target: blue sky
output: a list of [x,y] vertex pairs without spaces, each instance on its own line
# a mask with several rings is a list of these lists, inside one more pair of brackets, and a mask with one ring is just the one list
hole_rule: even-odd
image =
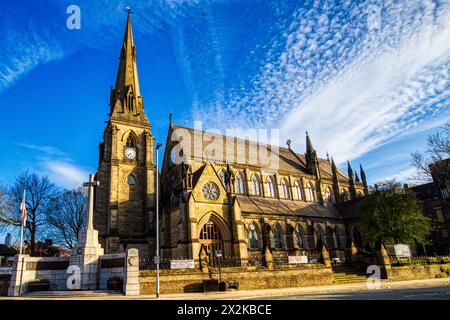
[[[169,112],[173,112],[175,123],[192,126],[194,120],[203,120],[206,128],[250,127],[280,129],[280,146],[290,137],[297,152],[304,152],[304,134],[307,129],[320,156],[325,157],[327,150],[345,170],[345,161],[349,159],[355,169],[362,162],[370,183],[389,177],[404,179],[414,173],[409,166],[410,152],[423,150],[427,135],[450,118],[450,1],[242,1],[234,0],[212,1],[114,1],[12,0],[2,4],[0,42],[0,104],[2,133],[0,137],[0,180],[9,184],[26,168],[48,175],[61,187],[74,188],[97,168],[98,147],[107,118],[110,85],[114,84],[128,5],[133,9],[133,28],[141,88],[146,112],[153,127],[152,131],[158,141],[165,142]],[[77,4],[81,10],[81,30],[70,30],[66,28],[67,6]]]

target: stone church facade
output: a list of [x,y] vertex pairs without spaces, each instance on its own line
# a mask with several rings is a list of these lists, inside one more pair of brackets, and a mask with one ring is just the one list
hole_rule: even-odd
[[[263,258],[268,248],[275,259],[285,259],[292,255],[309,255],[325,243],[332,257],[343,259],[351,240],[359,243],[361,237],[353,221],[337,210],[335,204],[358,199],[368,192],[365,174],[361,166],[360,171],[361,181],[349,165],[347,175],[338,169],[331,158],[323,159],[318,157],[310,138],[306,134],[306,153],[297,153],[290,147],[277,147],[261,144],[257,146],[275,154],[278,160],[276,169],[264,163],[256,156],[256,161],[247,161],[253,156],[251,148],[252,142],[232,137],[233,143],[244,147],[245,158],[235,150],[231,159],[223,154],[225,147],[205,156],[206,141],[202,141],[199,146],[191,143],[180,149],[181,141],[195,141],[195,134],[204,134],[193,129],[175,125],[171,122],[169,127],[160,176],[160,226],[161,254],[163,258],[185,258],[198,259],[201,253],[214,257],[219,253],[226,257],[234,257],[241,260]],[[144,101],[140,92],[136,61],[136,52],[129,14],[121,52],[115,87],[111,89],[109,118],[99,148],[99,161],[96,178],[99,183],[95,197],[94,227],[99,231],[100,241],[106,253],[122,252],[131,247],[138,247],[141,258],[152,257],[155,253],[156,169],[153,137],[150,123],[144,111]],[[231,138],[216,134],[214,138],[224,141]],[[181,162],[172,159],[175,153],[182,158]]]
[[101,243],[107,253],[123,252],[130,247],[137,247],[140,253],[145,256],[152,255],[155,247],[155,238],[154,221],[156,208],[155,197],[155,188],[156,168],[154,158],[154,138],[151,132],[151,126],[144,110],[144,101],[140,92],[136,61],[136,52],[132,32],[131,19],[129,14],[119,60],[119,65],[115,87],[111,89],[109,119],[103,133],[103,140],[99,146],[99,162],[96,178],[99,183],[96,193],[94,224],[99,233]]

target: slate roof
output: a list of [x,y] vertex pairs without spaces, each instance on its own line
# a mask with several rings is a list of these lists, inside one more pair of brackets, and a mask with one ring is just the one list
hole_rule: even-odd
[[251,197],[243,195],[236,195],[237,199],[243,213],[253,213],[278,214],[291,215],[297,217],[306,217],[323,218],[342,219],[341,214],[332,206],[328,206],[313,202],[297,201],[281,199],[258,197],[253,196]]
[[[272,151],[279,156],[279,170],[292,174],[307,173],[305,155],[297,153],[290,149],[285,147],[275,146],[260,143],[259,146],[266,147],[268,151]],[[259,163],[251,164],[249,160],[250,154],[249,156],[250,145],[248,140],[246,140],[234,137],[228,137],[224,135],[207,133],[222,140],[223,143],[222,154],[213,155],[215,154],[208,155],[209,161],[217,163],[225,163],[227,159],[226,156],[226,145],[227,139],[234,139],[235,145],[245,145],[245,155],[247,155],[247,161],[242,162],[235,147],[233,159],[235,164],[242,165],[254,165],[261,168],[271,169],[269,164]],[[194,142],[194,134],[195,130],[191,128],[172,124],[172,130],[181,129],[187,130],[191,137],[191,141],[190,160],[196,160],[195,154],[202,155],[201,150],[196,150],[198,153],[194,153],[195,149]],[[319,166],[322,176],[322,177],[332,179],[332,171],[331,162],[326,159],[319,159]],[[340,170],[338,169],[339,180],[347,181],[348,177]],[[212,141],[203,141],[203,151]],[[196,159],[199,161],[202,159]]]

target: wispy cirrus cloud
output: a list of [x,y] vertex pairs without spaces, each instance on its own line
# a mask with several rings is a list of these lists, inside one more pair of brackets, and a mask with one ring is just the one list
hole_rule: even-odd
[[69,162],[54,160],[47,159],[42,161],[41,165],[45,170],[51,180],[58,185],[63,187],[67,189],[75,189],[82,186],[83,182],[87,181],[89,173],[90,172],[86,169]]
[[26,143],[19,143],[21,142],[15,144],[33,150],[39,151],[44,153],[48,155],[64,156],[65,158],[66,154],[57,148],[52,146],[42,146]]
[[84,181],[88,179],[89,172],[93,172],[91,169],[77,164],[69,157],[69,155],[57,148],[52,146],[43,146],[26,143],[18,143],[16,144],[33,152],[33,157],[35,161],[34,165],[30,169],[44,175],[47,175],[54,183],[63,188],[70,189],[74,189],[80,187]]
[[202,117],[213,125],[220,127],[226,125],[264,127],[280,127],[282,139],[291,138],[296,149],[303,150],[305,128],[310,132],[315,146],[322,155],[328,150],[338,162],[354,159],[412,130],[441,124],[448,119],[450,99],[450,1],[368,1],[362,2],[344,1],[337,5],[322,1],[307,1],[275,28],[284,28],[282,37],[275,40],[263,60],[255,60],[261,67],[251,80],[251,85],[233,89],[223,104],[211,103],[209,112],[202,113]]
[[[199,1],[191,0],[152,1],[148,2],[138,0],[124,1],[118,1],[100,0],[96,1],[80,0],[76,2],[65,0],[49,0],[44,5],[40,3],[13,1],[2,7],[0,18],[2,22],[2,32],[0,36],[0,43],[2,47],[0,54],[0,94],[10,87],[19,79],[40,65],[64,59],[78,51],[84,48],[90,48],[103,49],[110,45],[112,38],[116,39],[118,35],[123,33],[127,7],[131,6],[134,12],[133,17],[140,33],[165,36],[162,30],[167,26],[176,25],[176,21],[190,11],[194,7],[198,5]],[[66,25],[66,19],[70,16],[66,12],[68,6],[75,4],[80,7],[81,17],[81,30],[67,30]]]

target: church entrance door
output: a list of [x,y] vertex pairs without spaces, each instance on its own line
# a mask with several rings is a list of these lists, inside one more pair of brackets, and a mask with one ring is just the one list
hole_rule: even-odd
[[200,245],[204,245],[208,254],[210,263],[214,264],[215,259],[218,253],[224,254],[223,247],[224,249],[223,242],[220,231],[216,224],[215,225],[213,221],[209,220],[203,227],[200,233]]

